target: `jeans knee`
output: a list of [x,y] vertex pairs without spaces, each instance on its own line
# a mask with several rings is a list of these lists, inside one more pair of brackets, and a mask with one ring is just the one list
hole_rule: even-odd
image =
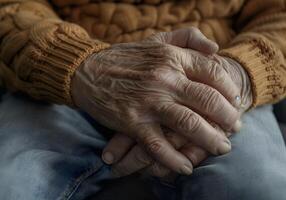
[[218,186],[226,198],[222,198],[220,199],[242,200],[240,199],[249,200],[257,199],[262,200],[278,200],[286,199],[286,193],[285,189],[283,189],[286,183],[286,175],[281,176],[282,171],[276,171],[274,166],[272,164],[268,165],[261,165],[258,163],[255,164],[253,163],[238,170],[230,170],[226,169],[222,171],[216,175],[217,179],[221,179],[220,183],[223,186]]
[[217,200],[251,200],[255,199],[264,200],[286,200],[286,191],[284,188],[286,184],[286,173],[283,174],[283,167],[281,166],[277,168],[276,163],[269,163],[267,164],[259,162],[252,162],[249,160],[244,162],[238,163],[230,161],[223,162],[219,162],[212,164],[199,167],[194,170],[194,174],[190,176],[185,176],[178,179],[181,195],[183,200],[210,200],[208,199]]

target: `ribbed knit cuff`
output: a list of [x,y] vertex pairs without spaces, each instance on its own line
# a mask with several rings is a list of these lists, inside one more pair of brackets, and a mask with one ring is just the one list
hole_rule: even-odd
[[253,102],[252,107],[274,102],[279,100],[279,95],[283,93],[283,88],[279,83],[281,82],[281,78],[279,72],[278,74],[277,65],[280,65],[279,61],[281,61],[281,56],[270,43],[262,40],[249,40],[249,41],[237,43],[230,47],[221,51],[220,54],[221,55],[229,57],[235,60],[242,65],[247,72],[251,81],[252,86]]
[[[34,55],[31,55],[33,64],[31,71],[26,68],[25,71],[30,71],[29,78],[31,85],[26,93],[37,99],[43,99],[51,102],[73,106],[74,105],[71,94],[71,81],[75,71],[88,56],[108,47],[108,44],[95,40],[89,38],[84,31],[75,30],[74,25],[67,24],[64,23],[48,37],[45,34],[45,38],[50,38],[50,40],[41,43],[41,50],[38,52],[34,52]],[[46,46],[46,48],[42,47]]]

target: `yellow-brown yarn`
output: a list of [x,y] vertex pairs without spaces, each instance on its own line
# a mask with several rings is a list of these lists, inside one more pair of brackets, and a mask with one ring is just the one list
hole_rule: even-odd
[[70,94],[71,80],[74,72],[86,57],[103,49],[114,43],[140,41],[154,33],[162,31],[167,31],[194,26],[200,29],[206,36],[219,44],[221,48],[220,54],[231,57],[239,62],[247,71],[251,80],[254,97],[253,106],[276,102],[286,97],[286,0],[231,0],[227,1],[223,0],[124,0],[117,1],[89,0],[54,0],[50,2],[43,0],[0,0],[0,76],[6,87],[12,90],[19,90],[25,92],[35,98],[65,104],[72,105],[72,99]]

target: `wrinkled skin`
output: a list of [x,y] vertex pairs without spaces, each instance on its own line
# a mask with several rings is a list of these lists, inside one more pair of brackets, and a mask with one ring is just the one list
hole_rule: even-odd
[[[154,161],[139,145],[135,145],[133,140],[121,134],[116,134],[112,139],[107,146],[104,151],[107,155],[110,160],[111,154],[113,161],[111,162],[105,161],[110,164],[115,163],[113,167],[114,173],[118,176],[125,176],[135,172],[142,169],[146,169],[147,172],[152,175],[162,177],[170,175],[171,171],[167,168],[163,166],[159,163]],[[241,93],[241,104],[238,110],[242,114],[251,106],[252,102],[252,97],[250,81],[246,73],[242,67],[235,61],[229,58],[225,58],[217,55],[214,55],[212,59],[216,60],[223,69],[227,72],[234,82],[240,89]],[[171,129],[165,129],[164,132],[165,136],[170,143],[183,154],[190,159],[194,167],[198,165],[209,156],[209,153],[205,150],[187,141],[186,138],[174,133]],[[218,129],[221,129],[216,124],[212,123],[212,125]],[[224,134],[229,137],[231,134],[224,131]],[[240,127],[239,128],[239,124],[234,131],[238,131]]]
[[[190,29],[172,33],[174,36],[188,35],[182,42],[167,34],[156,36],[146,41],[135,43],[118,44],[89,57],[76,72],[72,82],[72,94],[76,105],[88,113],[102,124],[131,138],[139,144],[138,148],[164,167],[181,174],[191,174],[193,165],[186,155],[177,150],[167,140],[162,131],[162,126],[174,131],[179,136],[214,155],[221,155],[229,152],[231,148],[230,143],[222,130],[229,132],[238,124],[239,113],[235,107],[239,106],[240,89],[222,67],[218,61],[194,50],[210,53],[217,47],[209,41],[196,29]],[[206,119],[216,123],[223,129],[214,127]],[[187,49],[190,44],[194,45],[195,50]]]

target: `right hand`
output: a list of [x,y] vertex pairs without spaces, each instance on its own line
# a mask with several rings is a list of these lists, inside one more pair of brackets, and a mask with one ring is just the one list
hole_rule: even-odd
[[[141,146],[135,144],[133,140],[129,137],[125,135],[121,134],[116,134],[108,143],[103,152],[103,159],[107,164],[112,164],[112,168],[113,174],[117,177],[121,177],[129,175],[135,172],[142,171],[150,175],[160,177],[167,177],[172,174],[176,175],[169,169],[150,157]],[[163,129],[164,135],[165,137],[171,145],[189,159],[194,167],[197,166],[209,156],[208,152],[202,148],[195,145],[187,141],[185,137],[181,135],[176,134],[172,131],[167,129]],[[222,133],[224,132],[216,125],[212,123],[212,125]],[[114,162],[110,163],[110,158],[112,154],[113,161]],[[236,128],[238,132],[240,128],[239,125]],[[228,138],[232,133],[227,133]]]
[[[231,150],[230,142],[226,137],[208,123],[201,115],[205,116],[220,125],[224,130],[229,131],[233,128],[239,117],[239,113],[230,102],[235,102],[235,98],[239,95],[239,91],[225,71],[217,66],[216,62],[210,62],[205,55],[199,54],[189,49],[184,49],[185,44],[197,44],[193,48],[199,51],[210,43],[198,30],[191,29],[189,30],[180,30],[183,35],[187,31],[190,37],[184,37],[186,41],[178,42],[177,46],[166,44],[159,40],[157,36],[147,41],[135,43],[118,44],[89,57],[77,70],[72,81],[72,95],[77,106],[85,111],[102,124],[112,129],[126,134],[133,138],[156,160],[168,168],[179,173],[188,174],[192,173],[192,165],[189,159],[175,149],[164,137],[160,125],[163,125],[182,135],[190,141],[215,155],[225,154]],[[178,31],[164,35],[168,40],[175,41],[173,36],[178,35]],[[193,82],[189,78],[195,75],[198,82]]]

